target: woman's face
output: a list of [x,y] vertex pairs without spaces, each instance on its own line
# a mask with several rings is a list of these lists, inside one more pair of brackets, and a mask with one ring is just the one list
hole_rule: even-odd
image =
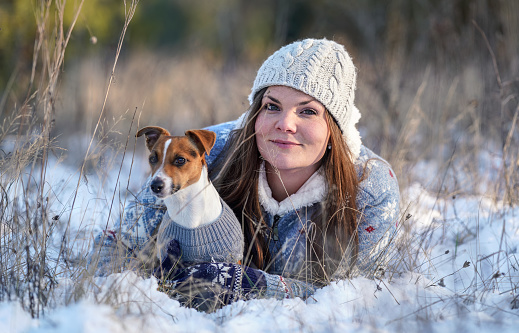
[[272,166],[276,168],[281,172],[286,171],[300,171],[305,174],[312,174],[320,167],[322,158],[326,150],[330,135],[325,113],[327,112],[324,106],[314,98],[300,91],[284,86],[270,86],[266,91],[262,99],[263,107],[258,114],[255,125],[257,146],[262,157]]

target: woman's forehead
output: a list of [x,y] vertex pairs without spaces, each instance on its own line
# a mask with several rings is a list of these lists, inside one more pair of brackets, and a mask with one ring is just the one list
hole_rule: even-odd
[[317,99],[294,88],[286,86],[281,86],[277,85],[268,87],[263,96],[263,99],[271,98],[280,99],[285,99],[296,100],[300,102],[308,103],[314,101],[318,103],[322,106],[322,104]]
[[312,97],[308,95],[297,89],[287,86],[277,85],[273,85],[275,86],[268,86],[266,90],[264,96],[266,96],[272,94],[292,94],[296,95],[305,96],[310,98]]

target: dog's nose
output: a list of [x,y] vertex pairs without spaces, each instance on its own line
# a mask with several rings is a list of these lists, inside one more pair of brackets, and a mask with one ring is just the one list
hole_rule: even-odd
[[164,183],[162,180],[158,179],[154,180],[153,180],[150,186],[153,192],[156,193],[160,193],[161,191],[164,187]]

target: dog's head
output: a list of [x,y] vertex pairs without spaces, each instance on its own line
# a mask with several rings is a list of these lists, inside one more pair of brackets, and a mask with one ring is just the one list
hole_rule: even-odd
[[196,182],[200,179],[202,168],[205,164],[205,154],[209,154],[216,140],[216,133],[205,130],[189,130],[185,132],[185,136],[171,136],[168,131],[160,127],[151,126],[140,129],[135,136],[139,137],[145,134],[146,140],[146,145],[150,153],[148,160],[152,171],[151,189],[154,195],[160,198],[165,198],[184,188]]

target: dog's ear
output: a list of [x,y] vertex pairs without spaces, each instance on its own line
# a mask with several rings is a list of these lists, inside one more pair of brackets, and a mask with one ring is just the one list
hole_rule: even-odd
[[153,126],[149,126],[141,129],[137,132],[136,137],[140,137],[144,134],[146,137],[146,145],[149,151],[151,151],[153,147],[161,135],[169,136],[170,134],[168,131],[160,127]]
[[189,130],[185,132],[186,136],[196,143],[202,155],[204,152],[208,155],[215,143],[216,137],[216,133],[206,130]]

